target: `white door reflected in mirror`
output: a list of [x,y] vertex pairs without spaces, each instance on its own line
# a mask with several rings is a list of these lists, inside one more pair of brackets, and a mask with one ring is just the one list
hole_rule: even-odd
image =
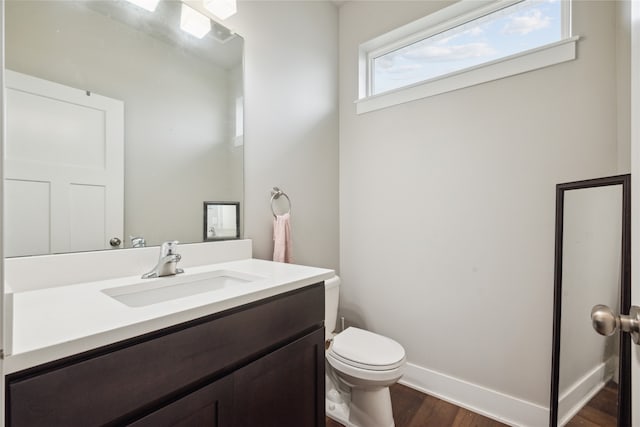
[[6,69],[7,112],[7,137],[5,159],[5,255],[11,257],[105,249],[110,249],[109,239],[113,236],[122,236],[124,227],[124,105],[121,101]]

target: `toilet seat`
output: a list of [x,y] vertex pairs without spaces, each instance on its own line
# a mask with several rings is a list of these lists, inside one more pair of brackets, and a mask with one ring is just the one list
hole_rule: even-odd
[[373,370],[360,368],[344,362],[334,356],[334,354],[327,352],[326,359],[333,368],[340,373],[340,377],[347,382],[349,386],[386,387],[396,382],[403,374],[404,366],[400,366],[395,368],[384,370]]
[[389,371],[401,367],[406,362],[406,356],[404,348],[392,339],[368,331],[353,327],[349,327],[342,332],[335,336],[327,355],[338,361],[342,364],[368,371]]

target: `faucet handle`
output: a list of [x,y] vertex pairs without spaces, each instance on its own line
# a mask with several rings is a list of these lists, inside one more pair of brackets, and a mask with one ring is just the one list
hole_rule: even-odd
[[172,255],[176,253],[177,246],[179,242],[176,240],[172,241],[168,241],[164,242],[161,246],[161,251],[160,256],[161,258],[168,255]]
[[129,236],[130,240],[130,244],[132,248],[141,248],[146,246],[146,242],[144,238],[141,236],[135,236],[131,235]]

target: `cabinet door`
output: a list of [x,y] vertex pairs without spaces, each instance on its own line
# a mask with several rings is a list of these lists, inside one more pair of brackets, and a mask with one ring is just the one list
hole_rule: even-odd
[[200,427],[204,426],[211,427],[231,427],[232,403],[232,377],[228,376],[193,392],[182,398],[138,420],[130,425],[137,427]]
[[271,427],[319,427],[325,425],[325,406],[324,391],[325,387],[324,370],[324,329],[322,328],[250,364],[234,373],[234,427]]

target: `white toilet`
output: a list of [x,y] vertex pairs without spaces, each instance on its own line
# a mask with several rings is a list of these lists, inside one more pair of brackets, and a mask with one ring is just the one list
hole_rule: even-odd
[[329,348],[326,352],[327,367],[326,382],[326,412],[329,417],[349,427],[394,427],[389,387],[402,377],[406,358],[404,348],[392,339],[359,328],[349,327],[336,335],[332,333],[336,326],[340,279],[337,275],[325,281],[325,324],[326,338],[332,340]]

